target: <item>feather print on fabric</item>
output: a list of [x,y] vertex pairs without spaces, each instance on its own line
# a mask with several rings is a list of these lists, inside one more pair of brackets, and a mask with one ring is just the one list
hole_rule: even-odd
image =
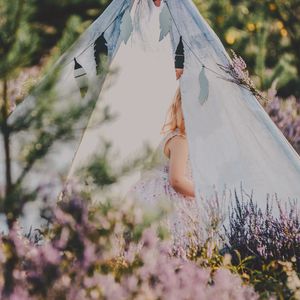
[[104,68],[104,63],[102,62],[103,56],[106,56],[107,58],[108,52],[107,42],[104,36],[104,31],[97,39],[94,43],[94,55],[96,67],[96,72],[98,76]]
[[172,17],[169,10],[168,6],[165,3],[163,7],[159,17],[160,23],[160,36],[159,41],[163,40],[166,35],[171,31],[172,23]]
[[205,67],[203,65],[199,76],[200,89],[199,100],[199,101],[202,106],[207,100],[209,95],[209,82],[206,75],[205,71]]
[[88,79],[87,74],[84,68],[80,65],[76,59],[75,57],[74,60],[74,64],[75,62],[74,69],[74,76],[81,93],[81,97],[84,98],[88,90]]
[[121,21],[120,30],[120,36],[126,45],[133,31],[133,24],[129,9],[127,9],[124,13],[124,14]]

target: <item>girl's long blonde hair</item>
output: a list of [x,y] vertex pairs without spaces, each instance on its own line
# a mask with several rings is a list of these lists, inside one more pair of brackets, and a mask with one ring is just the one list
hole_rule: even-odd
[[181,134],[185,135],[185,129],[184,118],[182,109],[182,105],[180,87],[178,87],[171,105],[167,113],[167,115],[166,120],[162,128],[161,133],[164,134],[171,132],[177,129],[178,128]]

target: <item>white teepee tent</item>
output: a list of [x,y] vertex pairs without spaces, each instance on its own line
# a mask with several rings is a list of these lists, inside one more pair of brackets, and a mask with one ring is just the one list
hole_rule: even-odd
[[[236,84],[221,78],[228,75],[217,64],[228,65],[230,59],[219,39],[199,13],[192,0],[163,0],[159,8],[155,6],[152,0],[114,0],[105,11],[59,61],[56,66],[60,71],[56,86],[56,93],[63,103],[55,109],[61,109],[66,106],[99,97],[82,138],[56,144],[53,150],[44,161],[34,167],[34,172],[27,180],[33,187],[49,179],[49,173],[69,173],[69,179],[95,154],[104,146],[103,140],[109,140],[117,148],[116,161],[121,162],[138,153],[145,141],[155,146],[161,137],[159,133],[169,104],[179,83],[181,88],[187,135],[197,198],[201,204],[202,197],[208,198],[216,191],[222,193],[225,187],[229,193],[242,186],[249,193],[253,192],[254,199],[260,206],[264,207],[267,195],[277,195],[280,200],[300,199],[300,158],[250,91]],[[116,116],[116,120],[105,124],[102,128],[96,126],[103,114],[106,104]],[[116,74],[105,75],[101,70],[102,62],[95,54],[107,55],[111,70],[117,70]],[[122,193],[139,177],[135,174],[114,187]],[[184,72],[178,83],[175,79],[174,63],[182,63],[182,54],[184,59]],[[13,113],[17,116],[36,101],[33,95]],[[21,136],[18,142],[23,141],[26,136]],[[19,148],[22,144],[16,144],[15,149]]]

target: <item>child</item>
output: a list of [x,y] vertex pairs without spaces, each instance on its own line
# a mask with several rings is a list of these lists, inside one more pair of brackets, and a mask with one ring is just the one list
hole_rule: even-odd
[[162,200],[167,200],[175,209],[171,215],[167,222],[173,238],[176,243],[185,248],[189,242],[187,237],[194,226],[191,222],[196,222],[194,213],[196,213],[196,202],[188,151],[188,145],[186,137],[184,119],[181,104],[181,97],[180,88],[178,88],[168,113],[167,119],[162,129],[164,136],[153,156],[151,166],[147,168],[142,174],[141,178],[131,189],[129,193],[133,198],[146,204],[157,204]]

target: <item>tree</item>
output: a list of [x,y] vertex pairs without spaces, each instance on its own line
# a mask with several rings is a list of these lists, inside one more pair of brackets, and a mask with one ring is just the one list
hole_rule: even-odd
[[[59,15],[59,11],[65,11],[58,17],[46,19],[45,14],[49,12],[50,1],[18,0],[7,1],[1,0],[0,5],[1,9],[0,38],[0,52],[1,56],[0,71],[0,105],[1,109],[0,126],[3,139],[3,146],[5,157],[5,191],[2,192],[0,204],[1,212],[6,212],[9,228],[21,212],[23,206],[26,202],[35,198],[34,192],[27,193],[21,192],[23,179],[37,161],[45,156],[56,140],[72,138],[73,132],[72,124],[86,114],[90,112],[93,106],[93,101],[82,106],[70,108],[58,114],[54,114],[55,98],[55,93],[52,88],[60,70],[53,70],[46,80],[40,81],[42,74],[49,70],[52,63],[63,50],[67,48],[92,21],[96,14],[89,11],[98,7],[97,16],[105,6],[105,4],[99,5],[99,1],[90,1],[83,3],[76,1],[71,1],[64,3],[57,1],[51,3],[52,13]],[[35,137],[30,145],[23,145],[27,149],[22,166],[22,170],[16,179],[12,172],[11,142],[14,135],[23,131],[29,131]],[[11,120],[10,114],[15,103],[22,102],[28,93],[32,93],[37,100],[33,107],[26,108],[23,113]],[[45,123],[45,116],[52,119],[52,130]],[[32,80],[32,75],[36,76],[36,80]],[[80,13],[83,17],[75,14]],[[24,78],[27,79],[24,85]]]

